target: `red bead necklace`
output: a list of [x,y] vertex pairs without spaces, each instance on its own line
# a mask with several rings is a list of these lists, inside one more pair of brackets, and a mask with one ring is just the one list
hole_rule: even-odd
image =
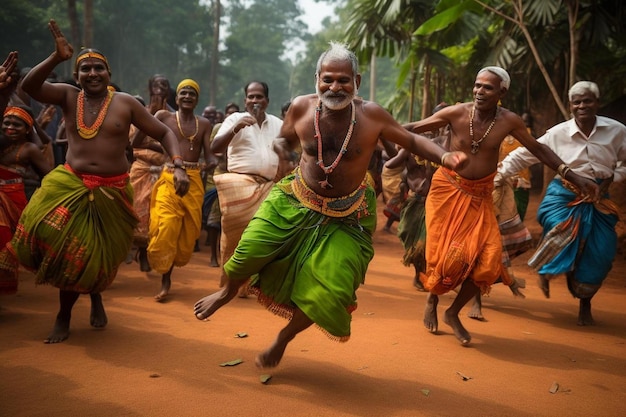
[[326,166],[324,165],[322,148],[322,136],[319,127],[319,120],[322,109],[322,104],[320,100],[315,110],[316,114],[314,120],[315,137],[317,138],[318,146],[318,159],[317,164],[323,171],[326,175],[326,180],[318,181],[321,187],[325,189],[332,188],[334,187],[328,182],[328,175],[333,172],[333,171],[339,163],[343,156],[347,151],[347,147],[351,138],[356,122],[356,110],[353,102],[350,103],[351,107],[351,114],[349,127],[341,148],[336,158],[330,165]]

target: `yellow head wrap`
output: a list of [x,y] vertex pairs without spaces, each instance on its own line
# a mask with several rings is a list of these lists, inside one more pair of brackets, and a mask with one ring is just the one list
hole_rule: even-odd
[[94,58],[102,60],[104,62],[107,69],[110,73],[110,69],[109,64],[105,56],[100,53],[94,51],[90,51],[84,53],[76,58],[75,66],[75,70],[77,70],[79,65],[82,60],[89,58]]
[[199,96],[200,92],[200,89],[198,83],[191,79],[183,79],[178,85],[176,90],[176,94],[178,94],[181,89],[185,87],[190,87],[194,89]]

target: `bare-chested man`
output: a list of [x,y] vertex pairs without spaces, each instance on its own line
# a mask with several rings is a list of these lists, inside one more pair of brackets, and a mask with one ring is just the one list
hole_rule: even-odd
[[463,152],[445,153],[444,149],[425,138],[411,133],[400,125],[381,106],[356,97],[361,80],[355,55],[341,44],[331,43],[331,47],[319,57],[315,77],[317,93],[295,98],[286,115],[279,139],[275,141],[275,148],[283,160],[287,160],[292,150],[300,144],[303,151],[299,166],[274,187],[246,229],[233,256],[225,266],[229,280],[223,289],[198,301],[194,311],[197,319],[205,319],[231,300],[248,277],[259,273],[250,285],[269,310],[291,320],[279,333],[274,343],[256,358],[258,367],[274,367],[280,362],[287,344],[299,333],[314,323],[334,340],[347,341],[350,336],[351,312],[357,307],[356,290],[363,281],[369,263],[373,256],[372,237],[376,221],[375,192],[367,176],[368,164],[380,138],[388,140],[452,169],[462,169],[467,157]]
[[[498,105],[508,90],[510,82],[509,74],[501,67],[485,67],[478,72],[473,89],[474,101],[447,107],[421,121],[407,124],[406,128],[414,132],[423,132],[450,125],[451,133],[450,149],[467,153],[469,163],[454,171],[446,168],[440,169],[434,174],[426,205],[426,223],[428,231],[426,241],[426,272],[422,277],[423,286],[429,291],[423,324],[432,334],[438,331],[437,306],[439,296],[462,284],[461,289],[450,307],[446,310],[444,321],[451,326],[457,339],[464,345],[470,344],[470,333],[463,327],[458,316],[460,309],[479,291],[488,289],[502,274],[502,244],[494,211],[492,197],[493,181],[498,163],[500,144],[509,133],[520,141],[527,149],[549,167],[556,170],[562,163],[561,159],[546,146],[539,143],[529,134],[521,118],[516,114]],[[598,187],[594,182],[579,176],[570,171],[566,177],[585,194],[595,201],[598,197]]]
[[[170,155],[180,155],[179,143],[170,129],[155,118],[131,95],[109,91],[110,70],[106,57],[94,49],[83,50],[77,55],[74,76],[82,90],[65,83],[49,83],[45,79],[56,66],[72,57],[73,49],[61,32],[55,21],[51,19],[49,26],[57,48],[52,54],[30,71],[23,81],[23,89],[38,101],[58,105],[63,109],[68,141],[67,162],[65,166],[59,166],[48,174],[24,211],[17,231],[10,244],[20,263],[29,269],[36,271],[37,283],[48,283],[60,289],[60,310],[51,334],[45,339],[45,343],[63,342],[69,336],[72,307],[81,293],[89,293],[91,297],[91,325],[100,329],[108,323],[102,301],[101,294],[113,281],[119,265],[126,257],[132,241],[133,230],[137,222],[132,206],[132,189],[128,179],[128,161],[126,157],[129,129],[132,123],[150,136],[159,140]],[[174,173],[176,192],[183,196],[189,188],[189,180],[180,163]]]
[[[176,135],[181,153],[172,157],[173,164],[167,164],[154,186],[150,211],[150,239],[147,252],[150,265],[162,275],[161,290],[154,298],[158,301],[163,301],[168,295],[171,285],[171,274],[174,266],[182,267],[188,263],[193,253],[195,244],[201,232],[202,214],[202,206],[204,190],[199,161],[202,150],[209,170],[216,166],[216,159],[210,151],[210,140],[212,125],[209,120],[195,115],[194,111],[198,103],[200,91],[199,85],[191,79],[185,79],[178,84],[176,91],[176,102],[179,109],[174,112],[161,110],[154,114],[156,118],[168,126]],[[188,175],[190,183],[189,192],[182,196],[177,195],[174,185],[176,164],[182,164]]]

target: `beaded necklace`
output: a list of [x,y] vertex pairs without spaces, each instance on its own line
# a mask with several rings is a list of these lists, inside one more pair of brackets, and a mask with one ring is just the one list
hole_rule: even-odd
[[114,93],[110,90],[107,91],[107,95],[94,122],[91,126],[86,126],[84,122],[84,105],[85,99],[84,94],[84,90],[81,90],[78,95],[77,100],[77,106],[76,117],[78,134],[84,139],[90,139],[96,136],[107,114],[109,106],[112,100]]
[[497,105],[494,118],[483,135],[480,140],[476,141],[474,139],[473,122],[475,111],[475,105],[473,105],[470,115],[469,129],[471,140],[471,154],[475,154],[478,152],[480,144],[489,134],[495,124],[499,109]]
[[175,113],[178,128],[181,135],[182,136],[190,142],[190,150],[193,150],[193,143],[195,139],[198,132],[199,126],[198,120],[197,116],[194,115],[195,123],[195,132],[190,136],[185,135],[184,133],[180,122],[179,113],[177,110]]
[[326,180],[318,181],[321,187],[325,189],[332,188],[334,187],[328,182],[328,175],[333,172],[333,171],[339,163],[343,156],[347,151],[347,147],[351,138],[356,122],[356,110],[353,102],[350,103],[351,107],[351,114],[349,128],[341,148],[336,158],[330,165],[326,166],[324,165],[322,147],[322,136],[319,127],[319,120],[322,109],[322,104],[320,100],[315,110],[314,127],[318,145],[318,159],[317,164],[323,171],[326,175]]

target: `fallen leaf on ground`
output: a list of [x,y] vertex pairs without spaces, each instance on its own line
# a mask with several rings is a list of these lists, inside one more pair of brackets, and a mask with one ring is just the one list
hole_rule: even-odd
[[267,384],[273,376],[266,374],[260,376],[260,382],[264,384]]
[[235,337],[238,338],[243,338],[248,337],[248,334],[244,332],[239,332],[241,333],[236,333]]
[[231,361],[230,361],[220,364],[221,367],[232,366],[234,366],[242,363],[244,361],[241,359],[236,359]]
[[426,389],[422,389],[421,391],[423,395],[428,396],[429,396],[430,390]]
[[472,379],[471,377],[465,375],[458,371],[456,373],[465,381]]

